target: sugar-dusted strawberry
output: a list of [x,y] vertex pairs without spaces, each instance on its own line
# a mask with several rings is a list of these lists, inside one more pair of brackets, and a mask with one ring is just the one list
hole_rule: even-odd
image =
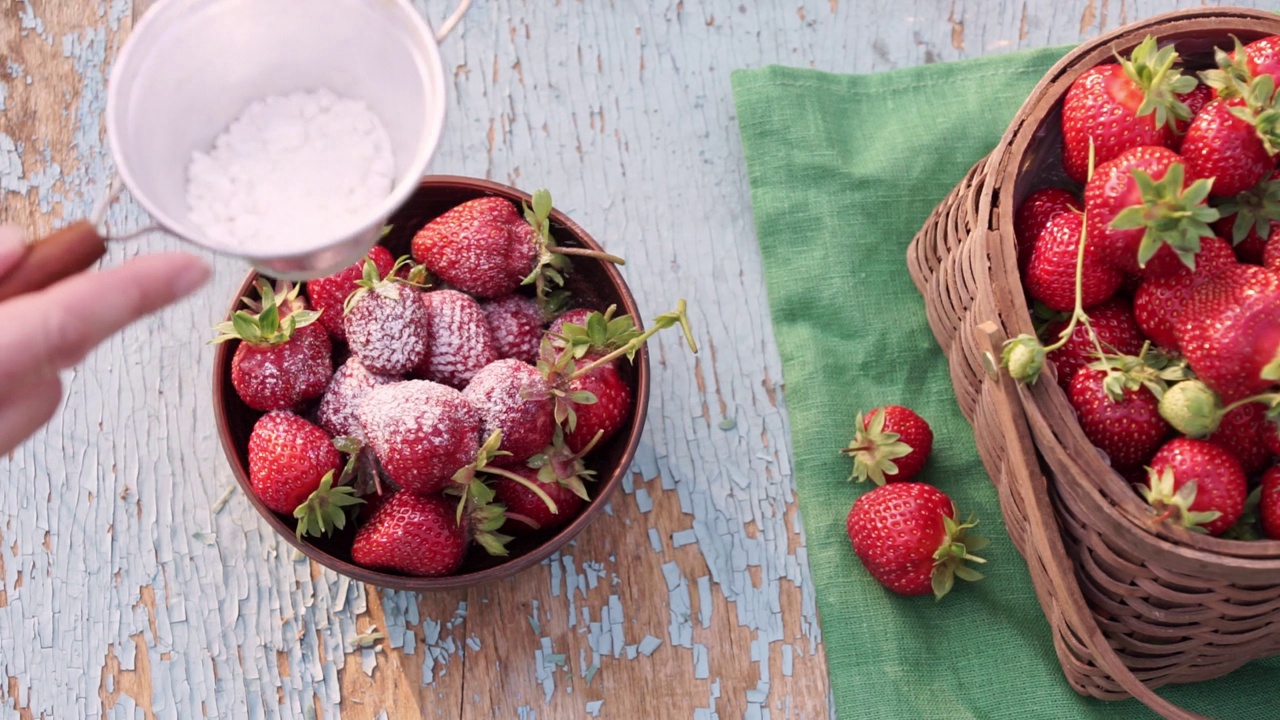
[[617,306],[611,305],[603,312],[580,308],[567,311],[555,319],[545,334],[552,348],[557,351],[569,348],[574,359],[597,358],[624,348],[642,332],[631,315],[616,316]]
[[[1090,321],[1088,328],[1084,323],[1077,323],[1067,341],[1060,347],[1048,353],[1046,357],[1054,363],[1059,384],[1066,390],[1077,371],[1086,365],[1099,359],[1096,351],[1100,344],[1104,352],[1122,355],[1136,355],[1141,351],[1144,341],[1143,335],[1135,321],[1133,308],[1127,299],[1118,296],[1106,302],[1091,308],[1088,313]],[[1048,323],[1042,335],[1047,343],[1056,343],[1069,324],[1068,320],[1059,320]],[[1090,326],[1097,338],[1097,345],[1089,332]]]
[[1018,207],[1015,213],[1015,233],[1020,272],[1024,273],[1030,258],[1035,239],[1053,216],[1065,212],[1081,212],[1081,204],[1074,194],[1066,190],[1058,188],[1044,188],[1031,193]]
[[[1263,110],[1253,108],[1247,98],[1217,99],[1204,107],[1193,120],[1184,138],[1181,150],[1190,178],[1212,178],[1211,194],[1218,197],[1232,196],[1248,190],[1261,181],[1276,165],[1275,153],[1280,144],[1280,129],[1271,129],[1272,138],[1264,140],[1265,131],[1258,128],[1258,117]],[[1275,103],[1269,97],[1267,103]]]
[[898,482],[876,487],[856,500],[846,520],[846,529],[854,551],[864,566],[877,581],[895,593],[911,596],[933,593],[939,600],[952,589],[955,576],[967,581],[979,580],[983,576],[965,563],[986,561],[974,554],[987,544],[985,538],[967,534],[977,521],[957,522],[955,505],[945,493],[928,484],[912,482]]
[[1189,110],[1178,98],[1178,94],[1192,92],[1197,81],[1194,77],[1182,75],[1175,66],[1180,60],[1172,44],[1158,49],[1156,39],[1149,36],[1126,58],[1117,63],[1104,63],[1085,71],[1068,89],[1062,111],[1064,167],[1069,177],[1079,183],[1087,181],[1091,145],[1095,154],[1095,163],[1099,165],[1136,146],[1168,146],[1175,136],[1173,128],[1176,119],[1192,117]]
[[[319,321],[334,340],[345,341],[344,306],[347,298],[357,287],[356,283],[364,276],[365,258],[330,276],[311,280],[306,283],[306,294],[312,305],[320,314]],[[395,264],[394,258],[386,248],[379,245],[372,247],[366,257],[374,263],[381,277],[385,277]]]
[[1270,238],[1280,236],[1280,175],[1274,175],[1250,189],[1220,203],[1218,208],[1223,217],[1214,225],[1216,231],[1234,245],[1235,251],[1240,261],[1255,264],[1265,264],[1266,245]]
[[414,376],[462,389],[484,367],[498,359],[492,336],[484,314],[476,300],[464,293],[455,290],[443,289],[422,294],[420,300],[429,318],[429,351],[422,362],[413,369]]
[[[1229,244],[1217,236],[1202,239],[1200,252],[1196,255],[1195,270],[1183,267],[1165,276],[1144,278],[1134,296],[1133,311],[1137,324],[1143,334],[1159,346],[1171,350],[1179,350],[1174,327],[1175,321],[1196,286],[1210,277],[1220,268],[1236,264],[1236,258]],[[1092,310],[1090,316],[1095,317]]]
[[1238,264],[1224,267],[1196,287],[1175,322],[1175,332],[1179,347],[1197,376],[1228,403],[1267,390],[1280,378],[1280,274],[1258,266]]
[[1214,92],[1209,85],[1198,82],[1194,89],[1187,93],[1180,93],[1176,96],[1188,109],[1189,115],[1185,118],[1177,118],[1172,139],[1172,143],[1168,146],[1176,151],[1180,150],[1184,138],[1191,121],[1207,103],[1214,99]]
[[357,413],[368,444],[391,480],[407,491],[425,495],[442,491],[457,471],[475,460],[479,445],[480,415],[459,391],[443,385],[423,380],[411,380],[375,387],[361,401]]
[[501,509],[495,506],[468,507],[459,522],[456,502],[437,496],[425,497],[402,491],[391,494],[357,534],[351,548],[352,560],[360,566],[422,577],[439,577],[453,574],[460,568],[473,541],[485,548],[491,555],[506,555],[505,542],[510,539],[495,532],[504,522]]
[[1223,415],[1216,430],[1205,439],[1230,452],[1240,463],[1246,475],[1254,476],[1270,463],[1272,455],[1266,444],[1265,432],[1274,426],[1266,417],[1266,406],[1259,403],[1247,403],[1226,411]]
[[371,374],[356,355],[352,355],[333,375],[317,409],[317,420],[324,429],[335,436],[348,436],[363,440],[363,433],[357,415],[358,405],[373,388],[402,380],[399,376]]
[[862,482],[869,479],[879,486],[889,482],[906,482],[912,480],[924,467],[932,450],[933,434],[930,425],[912,409],[898,405],[888,405],[872,409],[868,414],[858,413],[855,423],[856,430],[852,441],[839,451],[853,459],[853,470],[849,478]]
[[1085,367],[1077,372],[1070,384],[1068,396],[1087,438],[1109,458],[1112,466],[1118,469],[1126,469],[1142,465],[1160,448],[1169,431],[1169,427],[1159,412],[1157,398],[1148,387],[1139,383],[1126,387],[1123,381],[1106,382],[1115,375],[1107,370]]
[[239,341],[231,363],[231,385],[247,406],[258,411],[285,410],[317,397],[323,392],[333,372],[330,341],[323,328],[316,323],[318,313],[307,308],[304,300],[298,298],[299,286],[282,286],[279,292],[261,278],[257,284],[259,300],[244,299],[250,310],[237,310],[229,320],[214,327],[219,334],[212,343]]
[[[1050,219],[1035,240],[1024,278],[1025,289],[1035,299],[1055,311],[1073,311],[1076,301],[1076,271],[1084,220],[1076,213],[1060,213]],[[1125,276],[1121,270],[1111,267],[1094,250],[1090,239],[1084,252],[1081,291],[1082,307],[1089,308],[1109,300],[1124,282]]]
[[396,275],[400,262],[388,273],[381,273],[372,261],[365,261],[362,277],[346,302],[344,323],[350,348],[370,372],[387,375],[405,374],[423,362],[428,354],[428,314],[420,298],[422,294],[411,284]]
[[511,295],[501,299],[479,303],[484,314],[497,356],[502,359],[512,358],[531,365],[536,363],[545,320],[543,311],[533,299],[519,295]]
[[552,511],[546,502],[524,485],[506,477],[499,477],[494,482],[495,501],[502,505],[509,522],[502,529],[514,535],[540,530],[554,529],[564,526],[579,514],[586,501],[567,485],[555,480],[543,480],[538,469],[522,466],[511,468],[512,472],[526,479],[529,484],[536,483],[543,493],[553,500],[556,510]]
[[1261,489],[1258,507],[1258,511],[1263,532],[1267,538],[1280,540],[1280,466],[1272,466],[1263,473],[1261,481]]
[[1185,527],[1218,536],[1236,523],[1243,512],[1247,491],[1246,476],[1238,461],[1228,452],[1210,442],[1186,438],[1174,438],[1164,445],[1151,460],[1149,484],[1141,489],[1144,497],[1155,509],[1157,521],[1172,520]]
[[1165,147],[1141,146],[1125,151],[1109,162],[1099,165],[1084,190],[1087,242],[1110,265],[1130,273],[1139,273],[1152,264],[1147,276],[1169,273],[1181,263],[1191,266],[1204,238],[1214,234],[1208,224],[1218,218],[1218,212],[1206,203],[1210,188],[1208,181],[1190,182],[1182,157]]
[[620,263],[622,259],[609,255],[580,249],[557,246],[551,234],[550,221],[552,203],[550,193],[541,189],[532,196],[532,205],[525,205],[522,215],[511,201],[496,197],[485,197],[463,203],[426,224],[412,240],[412,256],[449,285],[481,298],[496,298],[511,294],[524,282],[536,282],[538,299],[548,299],[549,293],[544,277],[561,286],[570,265],[565,255],[585,255]]
[[510,454],[494,460],[497,465],[520,465],[535,454],[544,450],[552,441],[556,425],[553,415],[553,402],[551,392],[546,380],[536,367],[514,359],[503,359],[491,363],[476,373],[463,391],[463,395],[479,413],[481,420],[481,436],[488,437],[496,430],[500,430],[502,438],[500,450]]
[[273,511],[284,514],[292,514],[319,486],[324,476],[337,470],[341,463],[341,457],[328,433],[301,417],[288,411],[273,411],[262,415],[255,423],[248,442],[248,462],[251,487],[264,504]]

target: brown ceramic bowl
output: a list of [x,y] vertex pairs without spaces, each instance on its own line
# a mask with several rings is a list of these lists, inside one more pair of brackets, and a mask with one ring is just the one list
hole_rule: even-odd
[[[622,363],[623,377],[631,385],[636,407],[628,423],[612,438],[593,451],[587,459],[589,468],[597,471],[595,482],[587,483],[592,499],[568,526],[520,538],[509,543],[509,557],[492,557],[474,546],[457,575],[437,578],[421,578],[366,569],[351,562],[350,547],[355,531],[353,525],[329,538],[296,538],[294,517],[280,515],[267,508],[252,491],[248,476],[248,438],[260,413],[244,405],[230,383],[230,363],[238,342],[218,344],[215,352],[213,390],[216,420],[223,449],[240,486],[252,504],[279,535],[311,559],[339,573],[377,586],[418,591],[471,587],[505,578],[540,562],[565,545],[601,513],[633,459],[645,421],[649,391],[648,351],[641,349],[633,364]],[[412,236],[426,223],[465,201],[487,196],[505,197],[517,203],[531,200],[529,193],[485,180],[451,176],[429,176],[389,221],[393,229],[381,242],[397,257],[408,254]],[[566,283],[574,298],[573,305],[602,310],[612,304],[642,323],[632,294],[614,265],[588,258],[574,258],[574,269]],[[577,224],[555,209],[551,216],[551,231],[558,244],[601,251],[600,246]],[[228,315],[242,307],[240,297],[250,294],[258,272],[248,273],[228,311]]]

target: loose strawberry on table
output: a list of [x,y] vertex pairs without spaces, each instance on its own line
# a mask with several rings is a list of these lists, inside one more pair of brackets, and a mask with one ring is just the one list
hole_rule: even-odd
[[1156,521],[1172,521],[1190,529],[1202,531],[1212,535],[1219,535],[1236,523],[1243,511],[1248,490],[1246,476],[1238,461],[1228,452],[1207,441],[1176,437],[1159,450],[1151,460],[1149,484],[1142,489],[1143,495],[1154,508]]
[[987,539],[967,534],[977,521],[957,522],[955,505],[947,495],[931,485],[913,482],[898,482],[876,487],[856,500],[847,518],[846,529],[855,553],[873,577],[892,592],[908,596],[932,593],[939,600],[951,590],[955,576],[970,582],[983,576],[965,563],[986,561],[973,554],[987,545]]
[[474,298],[457,290],[441,289],[422,294],[419,300],[429,319],[429,351],[411,373],[416,377],[462,389],[483,368],[499,358],[484,313]]
[[371,372],[388,375],[405,374],[424,361],[428,354],[428,314],[420,299],[421,293],[411,284],[395,275],[400,263],[387,273],[381,273],[372,260],[365,260],[362,278],[356,283],[357,287],[346,300],[344,321],[348,342],[352,351]]
[[425,495],[440,492],[448,485],[454,473],[475,460],[479,445],[480,415],[459,391],[443,385],[423,380],[410,380],[373,388],[360,403],[357,413],[367,441],[390,479],[407,491]]
[[932,430],[926,421],[911,409],[896,405],[888,405],[874,409],[866,414],[859,413],[855,422],[856,432],[848,446],[839,451],[853,459],[853,469],[849,479],[857,478],[861,482],[869,479],[879,486],[889,482],[906,482],[915,477],[923,468],[932,450],[933,440]]

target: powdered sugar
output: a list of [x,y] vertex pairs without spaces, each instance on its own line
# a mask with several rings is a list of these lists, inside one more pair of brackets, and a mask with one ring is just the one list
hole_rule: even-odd
[[325,89],[266,98],[250,104],[214,142],[210,151],[194,153],[188,169],[187,198],[191,220],[215,243],[237,251],[303,251],[333,238],[335,232],[350,230],[391,192],[396,170],[389,137],[379,118],[361,101],[342,98]]
[[428,494],[442,490],[454,473],[474,460],[477,453],[480,421],[478,413],[459,391],[430,381],[410,380],[381,386],[370,391],[360,403],[357,414],[368,443],[392,480],[410,492]]
[[368,371],[358,358],[354,356],[346,361],[333,376],[320,403],[317,413],[320,425],[335,436],[351,436],[363,440],[364,436],[357,415],[357,409],[361,400],[376,387],[398,381],[400,377],[375,374]]
[[518,295],[512,295],[502,299],[480,304],[490,330],[496,352],[500,358],[513,358],[531,364],[536,363],[542,334],[543,314],[534,299]]
[[495,429],[503,432],[500,449],[512,454],[498,459],[494,464],[518,464],[546,448],[552,441],[555,429],[550,390],[541,374],[533,366],[514,359],[503,359],[490,364],[477,373],[462,393],[479,412],[481,417],[481,436],[486,439]]
[[430,318],[429,325],[430,349],[427,359],[417,370],[417,374],[430,380],[460,388],[464,387],[479,370],[498,359],[485,317],[477,302],[470,296],[456,290],[438,290],[423,294],[422,299]]
[[[419,299],[419,293],[409,285],[393,284],[387,287],[368,291],[354,303],[343,319],[350,348],[370,371],[383,374],[405,374],[422,363],[429,354],[429,311]],[[397,294],[395,299],[382,295],[383,291]]]

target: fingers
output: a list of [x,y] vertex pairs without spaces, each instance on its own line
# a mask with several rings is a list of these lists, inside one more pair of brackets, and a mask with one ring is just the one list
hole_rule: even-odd
[[10,452],[51,418],[61,401],[61,382],[56,374],[41,374],[35,377],[26,378],[25,382],[14,387],[16,394],[0,398],[0,456]]
[[0,225],[0,277],[2,277],[15,267],[26,251],[27,238],[25,232],[19,226],[8,224]]
[[134,321],[193,292],[207,280],[210,269],[201,259],[190,255],[177,253],[142,256],[108,270],[77,274],[40,291],[0,304],[0,326],[6,329],[0,340],[0,391],[36,374],[51,374],[76,364],[96,345]]

